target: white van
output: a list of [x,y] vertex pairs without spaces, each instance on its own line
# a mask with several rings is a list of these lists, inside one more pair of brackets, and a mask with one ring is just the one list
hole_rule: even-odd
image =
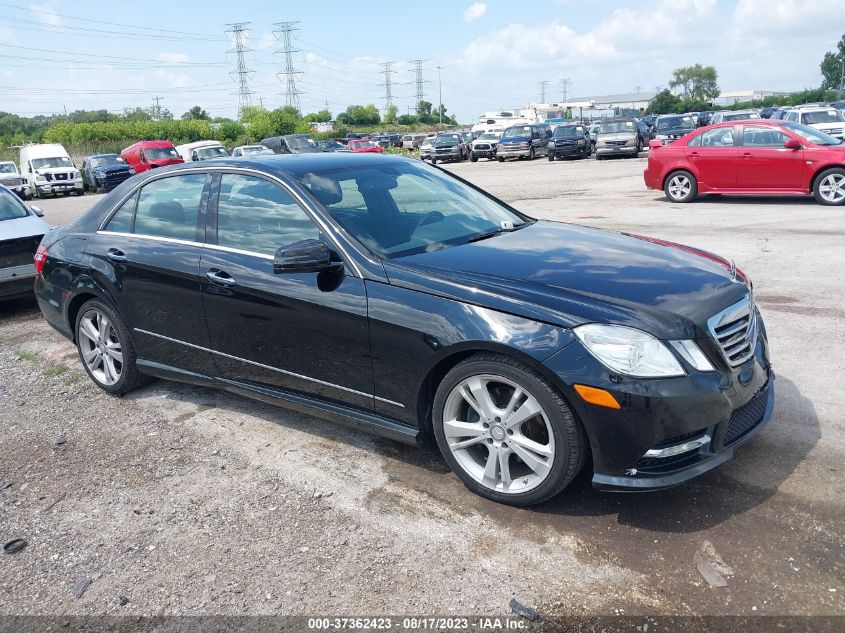
[[222,145],[219,141],[208,140],[206,141],[199,141],[175,146],[176,150],[185,162],[189,162],[200,161],[229,156],[229,152]]
[[84,184],[80,173],[71,160],[69,154],[61,144],[30,144],[20,148],[20,161],[21,175],[25,178],[33,196],[42,197],[59,193],[84,195]]

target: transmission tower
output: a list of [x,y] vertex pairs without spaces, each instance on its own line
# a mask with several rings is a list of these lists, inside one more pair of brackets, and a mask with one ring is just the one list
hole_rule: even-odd
[[283,45],[282,49],[275,52],[278,54],[284,54],[284,70],[276,74],[278,78],[285,83],[285,102],[287,106],[291,106],[299,110],[300,106],[299,96],[303,93],[297,89],[296,82],[296,77],[302,73],[294,67],[293,60],[294,54],[301,51],[293,48],[292,39],[292,35],[299,30],[295,26],[300,22],[296,21],[289,21],[287,22],[278,22],[273,25],[277,28],[273,32]]
[[233,79],[238,82],[238,113],[239,117],[244,113],[244,109],[252,106],[251,98],[252,92],[249,88],[248,79],[255,72],[246,67],[245,54],[253,49],[246,47],[249,32],[247,28],[250,23],[245,22],[227,24],[225,33],[230,36],[233,46],[227,53],[234,53],[236,58],[235,67],[230,73]]
[[538,82],[538,88],[540,92],[540,103],[545,105],[546,101],[546,89],[549,83],[546,79],[542,81]]
[[416,104],[418,109],[420,102],[424,100],[424,84],[429,82],[423,78],[423,63],[429,60],[416,59],[411,61],[414,65],[416,92]]
[[567,103],[568,91],[571,81],[569,78],[562,78],[559,80],[561,89],[562,97],[562,103]]
[[385,87],[385,112],[392,104],[392,76],[396,71],[392,70],[392,66],[393,62],[386,62],[379,64],[383,67],[384,83],[378,85]]

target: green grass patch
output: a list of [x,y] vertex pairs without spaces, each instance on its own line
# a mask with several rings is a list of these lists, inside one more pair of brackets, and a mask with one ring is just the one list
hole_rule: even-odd
[[43,374],[47,377],[57,377],[69,371],[69,367],[63,363],[58,363],[60,364],[52,365],[44,369]]
[[19,360],[23,360],[31,362],[34,362],[38,360],[38,355],[37,353],[24,350],[18,350],[16,353],[16,358]]

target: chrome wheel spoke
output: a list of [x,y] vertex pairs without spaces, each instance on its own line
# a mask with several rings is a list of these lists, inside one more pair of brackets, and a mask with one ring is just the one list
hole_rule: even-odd
[[489,392],[487,382],[478,377],[474,377],[466,382],[467,388],[465,397],[469,403],[482,417],[491,418],[495,416],[496,408]]
[[106,314],[97,309],[92,309],[84,314],[80,320],[77,336],[77,341],[82,359],[92,377],[99,383],[106,386],[113,385],[121,379],[124,363],[122,347],[114,326]]
[[490,447],[483,474],[483,478],[490,486],[495,488],[498,482],[499,464],[499,452],[493,448]]
[[83,351],[83,358],[86,364],[90,367],[92,367],[92,363],[97,360],[100,355],[99,351],[95,348],[94,348]]
[[80,333],[93,342],[97,341],[99,337],[99,334],[96,327],[94,325],[89,319],[83,318],[80,323]]
[[530,396],[518,409],[505,419],[505,426],[509,429],[516,428],[528,420],[536,416],[542,412],[542,408],[537,400]]
[[121,348],[119,343],[107,343],[105,349],[106,354],[112,358],[112,359],[122,363],[123,358]]
[[514,453],[535,473],[544,477],[547,475],[550,469],[550,464],[536,454],[535,452],[516,442],[511,441],[510,445]]
[[504,488],[507,489],[512,485],[512,478],[511,478],[509,461],[510,451],[506,450],[500,450],[498,453],[500,478]]

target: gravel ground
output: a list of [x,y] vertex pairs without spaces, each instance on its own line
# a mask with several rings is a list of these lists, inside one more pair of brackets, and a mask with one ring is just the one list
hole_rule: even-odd
[[[644,496],[593,492],[585,472],[560,497],[529,511],[494,505],[468,493],[435,455],[285,410],[214,391],[159,381],[119,400],[100,392],[85,376],[72,345],[48,327],[31,301],[0,304],[0,541],[24,537],[30,544],[20,553],[0,557],[0,614],[506,614],[512,596],[548,615],[681,614],[845,614],[845,552],[843,534],[845,413],[838,384],[845,368],[845,302],[843,292],[845,213],[801,200],[719,198],[676,206],[642,187],[643,159],[550,163],[544,159],[528,163],[466,163],[447,167],[533,215],[652,235],[694,244],[733,258],[752,278],[768,328],[778,381],[774,420],[727,465],[685,486]],[[53,225],[70,222],[93,203],[95,196],[38,201]]]

